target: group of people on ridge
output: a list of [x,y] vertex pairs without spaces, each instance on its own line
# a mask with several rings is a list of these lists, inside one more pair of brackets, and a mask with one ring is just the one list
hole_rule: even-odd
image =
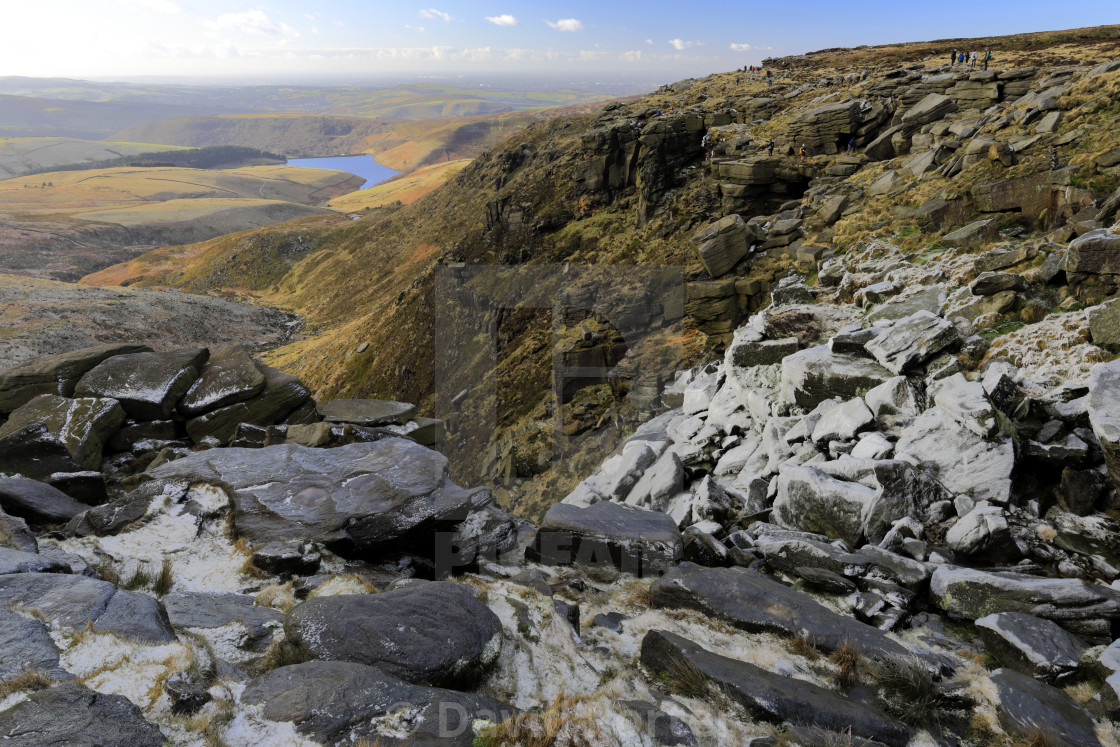
[[950,63],[951,68],[958,64],[962,66],[968,65],[969,69],[975,69],[978,64],[982,64],[984,70],[988,70],[988,65],[993,56],[991,49],[986,49],[982,54],[974,50],[970,53],[958,50],[954,50],[951,54]]

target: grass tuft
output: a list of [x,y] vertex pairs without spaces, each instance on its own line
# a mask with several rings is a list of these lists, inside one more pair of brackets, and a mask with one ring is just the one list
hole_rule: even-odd
[[51,686],[56,681],[44,672],[37,670],[26,670],[13,678],[0,682],[0,699],[4,699],[13,694],[20,692],[30,692],[42,690]]
[[152,585],[153,590],[157,596],[162,597],[169,593],[174,586],[173,567],[169,558],[164,558],[161,568]]

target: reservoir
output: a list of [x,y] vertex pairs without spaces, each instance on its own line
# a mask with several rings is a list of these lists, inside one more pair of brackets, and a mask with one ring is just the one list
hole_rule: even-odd
[[400,173],[374,161],[371,155],[356,155],[354,156],[343,156],[289,159],[286,165],[302,167],[326,169],[345,171],[356,175],[365,178],[365,182],[359,189],[369,188]]

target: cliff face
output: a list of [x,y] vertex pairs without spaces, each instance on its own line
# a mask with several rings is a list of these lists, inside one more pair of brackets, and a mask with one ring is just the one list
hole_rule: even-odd
[[[435,413],[438,373],[437,320],[441,304],[439,273],[480,265],[579,267],[673,266],[683,284],[683,318],[657,314],[640,346],[613,344],[617,326],[580,332],[607,321],[596,304],[554,327],[555,314],[505,311],[483,304],[484,331],[498,341],[498,386],[479,406],[495,414],[499,429],[492,437],[465,436],[454,468],[515,481],[545,470],[546,493],[567,489],[577,473],[559,477],[535,433],[565,407],[577,439],[631,413],[623,404],[628,392],[660,390],[654,367],[665,371],[723,349],[737,325],[770,300],[778,281],[796,270],[807,274],[811,286],[828,258],[873,239],[891,239],[914,262],[924,253],[955,245],[980,249],[1078,224],[1115,189],[1115,96],[1120,74],[1106,63],[1117,43],[1108,28],[1040,35],[834,51],[769,61],[771,76],[729,73],[668,85],[639,100],[608,105],[599,113],[537,122],[477,159],[444,187],[404,209],[381,209],[358,221],[318,229],[315,247],[274,285],[259,289],[263,302],[301,313],[308,322],[305,337],[270,354],[270,362],[303,377],[324,397],[375,396],[408,399]],[[577,407],[572,390],[556,399],[553,344],[564,341],[611,352],[598,358],[611,377],[587,377],[588,386],[612,386]],[[987,70],[947,66],[949,47],[997,50]],[[252,234],[212,241],[200,255],[209,265],[229,259]],[[176,271],[145,268],[130,280],[146,285],[178,285]],[[223,277],[191,284],[195,291],[238,290],[238,278]],[[1082,302],[1109,295],[1110,287],[1091,283],[1070,290]],[[474,277],[460,283],[475,303],[496,290]],[[1020,320],[1020,301],[990,320],[993,329]],[[600,297],[618,296],[613,284],[598,282]],[[491,355],[485,350],[466,345],[462,356]],[[461,328],[462,339],[473,339],[479,330]]]

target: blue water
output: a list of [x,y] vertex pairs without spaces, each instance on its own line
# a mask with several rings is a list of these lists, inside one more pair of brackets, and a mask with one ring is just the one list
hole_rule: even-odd
[[366,155],[345,156],[293,159],[287,160],[287,165],[294,166],[345,171],[367,179],[359,189],[369,188],[400,173],[374,161],[372,156]]

